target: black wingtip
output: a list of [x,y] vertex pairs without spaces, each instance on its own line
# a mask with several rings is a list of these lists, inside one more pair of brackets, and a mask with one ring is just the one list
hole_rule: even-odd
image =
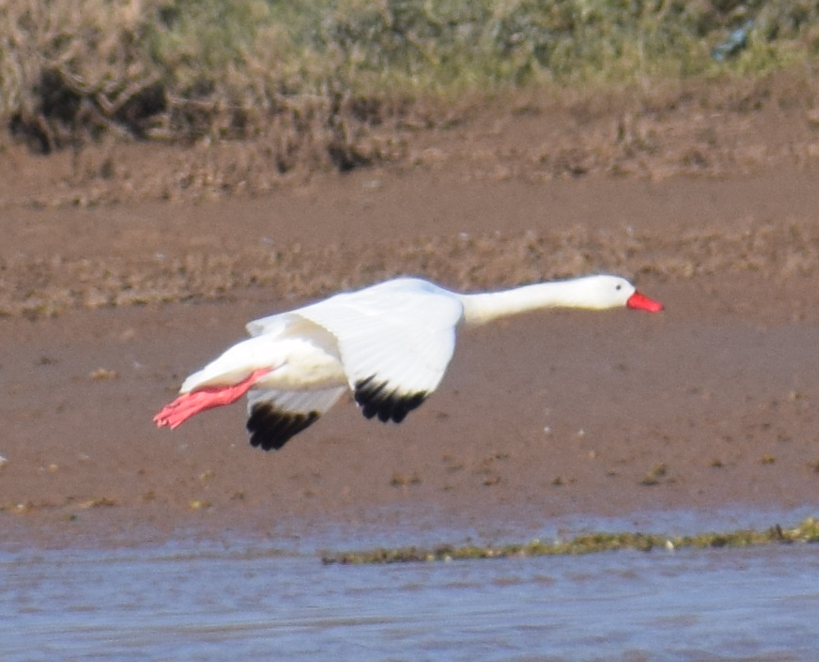
[[369,419],[377,416],[380,421],[387,422],[391,420],[396,423],[402,422],[408,413],[421,405],[428,396],[428,392],[419,392],[411,394],[400,394],[394,389],[389,391],[387,382],[376,383],[373,376],[366,379],[358,381],[355,385],[354,397],[361,409],[364,416]]
[[281,449],[287,441],[316,421],[320,417],[320,412],[298,413],[281,411],[268,404],[260,404],[253,407],[251,414],[247,422],[247,431],[251,433],[250,442],[252,446],[261,448],[266,451]]

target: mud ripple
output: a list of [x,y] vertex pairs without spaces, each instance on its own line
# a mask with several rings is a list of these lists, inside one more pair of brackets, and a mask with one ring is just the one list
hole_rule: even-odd
[[189,253],[176,256],[152,255],[90,259],[63,259],[60,255],[47,257],[13,256],[0,260],[0,316],[54,316],[65,310],[230,298],[247,286],[263,287],[271,300],[309,298],[403,274],[422,275],[458,289],[496,288],[540,280],[609,271],[658,279],[683,279],[717,274],[755,272],[769,279],[815,274],[819,268],[819,229],[804,222],[787,224],[765,223],[731,232],[704,230],[681,236],[636,235],[625,229],[616,231],[576,228],[562,232],[472,235],[441,235],[405,242],[385,241],[362,245],[353,252],[340,244],[311,249],[298,243],[275,250],[252,247],[229,253]]

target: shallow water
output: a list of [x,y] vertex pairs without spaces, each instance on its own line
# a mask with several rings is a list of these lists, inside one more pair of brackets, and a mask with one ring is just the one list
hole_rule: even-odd
[[283,550],[257,543],[204,544],[184,540],[155,549],[14,551],[0,554],[0,659],[10,661],[103,660],[232,660],[236,659],[451,660],[814,660],[816,653],[816,624],[819,620],[819,545],[797,545],[738,550],[624,552],[573,557],[548,557],[383,566],[323,566],[315,549]]

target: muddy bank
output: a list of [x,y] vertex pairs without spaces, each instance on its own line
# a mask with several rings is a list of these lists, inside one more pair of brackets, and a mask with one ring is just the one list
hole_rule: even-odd
[[684,179],[658,183],[624,180],[598,179],[535,185],[519,182],[499,182],[487,187],[421,174],[397,178],[385,172],[359,174],[257,200],[237,200],[187,207],[156,204],[107,207],[92,210],[8,211],[0,221],[6,240],[0,250],[0,315],[42,317],[75,309],[244,298],[246,288],[258,289],[264,301],[295,301],[364,285],[401,274],[422,274],[450,287],[467,290],[495,288],[592,272],[615,272],[663,281],[746,273],[780,281],[815,275],[819,267],[819,236],[814,211],[819,205],[814,172],[791,170],[729,180]]
[[[667,509],[753,509],[819,506],[819,449],[816,444],[817,369],[819,258],[819,188],[808,160],[771,148],[779,156],[716,178],[589,175],[569,179],[524,176],[533,161],[514,142],[536,114],[519,124],[497,116],[498,131],[456,130],[434,148],[461,155],[467,144],[494,141],[487,158],[494,168],[511,158],[521,169],[489,178],[476,153],[416,167],[384,167],[342,177],[322,176],[268,193],[193,204],[151,201],[84,207],[7,203],[0,222],[4,238],[0,251],[0,414],[4,424],[0,447],[0,519],[8,540],[60,544],[145,540],[190,528],[207,537],[231,530],[264,535],[274,523],[291,522],[295,530],[321,522],[462,525],[514,518],[533,525],[569,514],[612,515]],[[664,314],[552,312],[525,315],[461,336],[453,363],[438,392],[399,427],[366,420],[346,401],[277,453],[262,453],[246,444],[244,406],[203,413],[174,432],[154,429],[151,418],[173,395],[184,377],[244,334],[245,321],[336,291],[407,273],[426,276],[450,287],[474,291],[603,270],[621,273],[668,306]],[[763,139],[781,147],[811,128],[796,114],[789,128],[771,124]],[[142,150],[141,168],[166,167],[162,150]],[[593,125],[601,136],[610,120],[601,115]]]
[[[280,521],[399,522],[408,526],[436,511],[443,522],[466,523],[513,515],[531,523],[571,513],[621,514],[655,509],[796,507],[819,502],[819,453],[815,445],[817,380],[812,357],[819,335],[814,293],[819,279],[806,255],[815,248],[811,218],[798,209],[800,196],[784,200],[785,213],[804,235],[755,216],[737,218],[732,198],[712,189],[713,217],[688,219],[684,234],[661,224],[652,212],[656,200],[697,182],[664,183],[629,199],[637,241],[617,222],[607,230],[599,220],[584,231],[551,221],[539,237],[505,225],[496,244],[483,237],[496,216],[494,207],[474,217],[479,239],[470,242],[466,220],[439,218],[434,239],[401,237],[371,245],[369,228],[382,223],[379,206],[359,205],[360,230],[303,250],[307,259],[300,286],[275,286],[276,277],[290,284],[300,277],[293,254],[283,275],[253,281],[255,262],[240,263],[231,250],[209,252],[229,265],[229,279],[215,300],[191,290],[197,277],[222,272],[194,266],[178,275],[181,295],[164,304],[97,306],[70,297],[58,316],[11,314],[0,321],[0,336],[8,351],[0,364],[4,432],[1,453],[9,461],[0,471],[0,516],[15,537],[148,537],[182,528],[219,532],[231,527],[257,533]],[[470,288],[529,280],[547,265],[556,247],[572,258],[555,272],[580,273],[597,264],[635,273],[640,288],[668,305],[663,315],[643,315],[627,311],[535,313],[462,335],[451,369],[437,393],[399,427],[366,420],[346,401],[277,453],[264,454],[246,444],[243,406],[205,413],[173,432],[154,429],[150,418],[173,394],[184,376],[243,335],[244,321],[298,303],[350,272],[363,282],[369,272],[354,270],[362,255],[379,262],[374,278],[411,259],[421,273]],[[131,254],[112,241],[109,255],[127,273],[139,273],[159,244],[170,256],[188,246],[182,235],[145,233],[145,243],[135,241],[134,210],[107,212],[129,230]],[[67,258],[45,280],[68,287],[106,287],[108,272],[76,286]],[[320,235],[326,217],[309,215],[313,202],[306,199],[300,220]],[[205,226],[220,227],[221,209],[204,206],[196,211]],[[563,198],[573,216],[595,184]],[[66,224],[65,254],[77,239]],[[216,241],[191,222],[190,235]],[[693,264],[687,274],[662,265]],[[105,255],[106,245],[90,243],[90,250]],[[326,235],[340,232],[333,222]]]

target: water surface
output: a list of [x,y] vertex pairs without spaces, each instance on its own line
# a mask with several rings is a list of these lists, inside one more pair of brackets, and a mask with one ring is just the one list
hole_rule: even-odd
[[572,557],[549,557],[380,566],[323,566],[311,545],[288,549],[242,540],[223,545],[182,540],[159,547],[118,550],[18,550],[0,553],[0,649],[3,661],[30,662],[61,660],[233,660],[237,659],[356,660],[698,660],[815,660],[816,624],[819,620],[819,545],[796,545],[737,550],[632,551]]

